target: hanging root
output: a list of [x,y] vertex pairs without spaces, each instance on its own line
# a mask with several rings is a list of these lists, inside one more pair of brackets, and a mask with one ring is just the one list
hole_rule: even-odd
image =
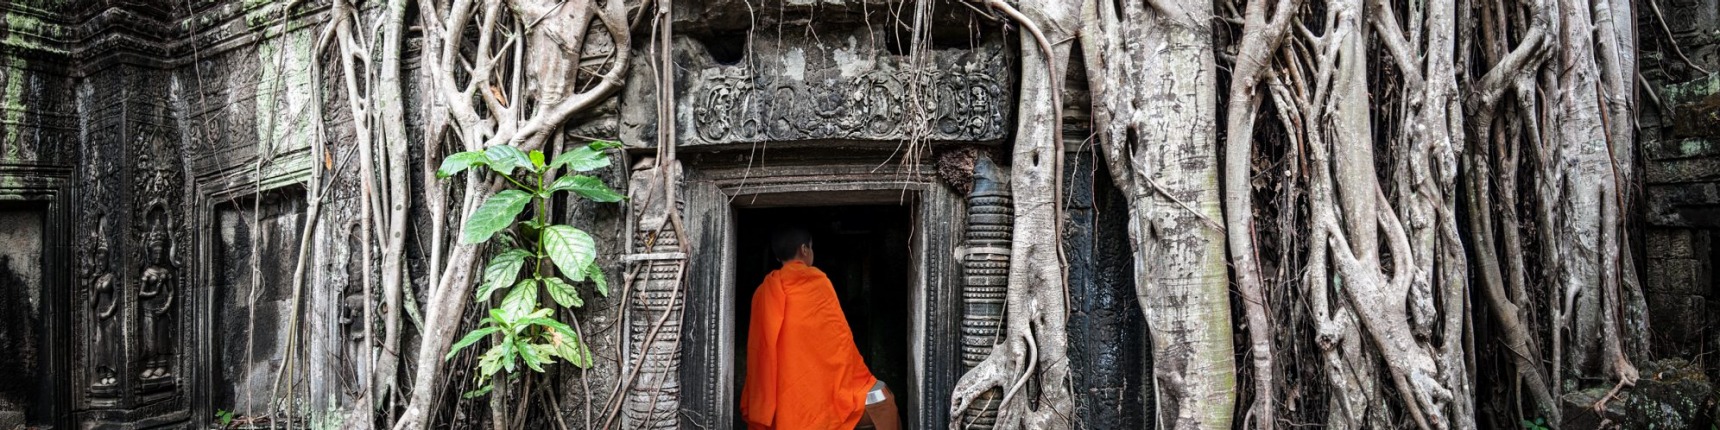
[[[1020,387],[1032,374],[1021,370],[1030,359],[1022,348],[1011,347],[1025,342],[1022,338],[1027,336],[1011,334],[1006,342],[993,349],[992,353],[960,378],[952,391],[953,402],[950,411],[950,430],[959,430],[963,422],[963,415],[972,404],[991,391],[1008,389],[1012,386]],[[1009,420],[1011,408],[1005,407],[1011,399],[1006,397],[1003,401],[997,402],[998,411],[996,428],[1010,428],[1002,424]]]

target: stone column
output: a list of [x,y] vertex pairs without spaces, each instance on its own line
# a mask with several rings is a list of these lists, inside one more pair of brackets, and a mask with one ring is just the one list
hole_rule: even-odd
[[[1007,171],[993,164],[988,157],[981,155],[976,160],[973,175],[973,188],[967,199],[968,211],[962,258],[963,271],[962,360],[965,371],[973,368],[990,355],[999,339],[1004,322],[1004,304],[1008,281],[1013,219],[1012,206],[1007,180]],[[970,405],[967,416],[976,417],[973,428],[990,429],[995,425],[1000,394],[994,389]]]
[[672,224],[674,213],[680,211],[680,164],[674,161],[660,167],[648,159],[640,163],[651,167],[634,170],[629,186],[633,215],[631,253],[628,257],[630,274],[625,280],[632,287],[627,302],[628,353],[621,372],[624,379],[637,367],[637,375],[626,381],[627,392],[623,412],[623,428],[671,429],[678,427],[681,385],[679,378],[683,313],[687,296],[684,279],[687,259],[680,239],[685,228]]

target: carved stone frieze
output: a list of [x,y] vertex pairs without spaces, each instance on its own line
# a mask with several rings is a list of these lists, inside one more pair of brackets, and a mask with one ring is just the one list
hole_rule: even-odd
[[[988,38],[968,49],[932,49],[917,63],[882,46],[887,35],[871,34],[860,28],[853,33],[825,39],[758,34],[747,57],[728,65],[713,58],[703,41],[686,38],[676,41],[676,64],[688,66],[676,75],[676,137],[680,145],[725,144],[816,140],[895,141],[910,139],[933,141],[989,142],[1004,139],[1013,117],[1013,67],[1002,42]],[[623,141],[655,144],[655,110],[636,104],[624,108]],[[630,100],[649,100],[650,82],[638,74],[650,75],[648,64],[632,69],[635,74],[628,90]]]

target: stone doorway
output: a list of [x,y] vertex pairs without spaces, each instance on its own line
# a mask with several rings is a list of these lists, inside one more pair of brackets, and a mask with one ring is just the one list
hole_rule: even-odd
[[[751,299],[759,283],[778,264],[769,249],[769,238],[773,230],[781,226],[796,225],[807,229],[813,234],[816,253],[815,265],[830,277],[859,349],[873,375],[900,393],[919,392],[919,382],[914,376],[913,351],[918,340],[912,334],[911,327],[923,324],[923,318],[912,311],[913,297],[912,214],[910,205],[879,205],[827,206],[737,209],[735,223],[734,336],[732,365],[735,370],[733,392],[738,400],[744,381]],[[910,407],[903,405],[903,421],[911,426],[914,421]],[[737,419],[734,428],[745,428],[745,424]]]
[[44,378],[52,376],[48,371],[47,349],[51,344],[46,337],[46,319],[50,313],[43,300],[44,286],[43,256],[45,213],[41,205],[10,202],[0,202],[0,245],[0,315],[7,316],[0,319],[0,366],[13,376],[0,377],[0,429],[50,427],[53,423],[49,388],[56,382]]
[[[822,145],[784,143],[753,155],[720,150],[689,154],[682,195],[689,242],[685,323],[680,327],[681,364],[675,372],[679,387],[680,428],[729,428],[738,422],[738,381],[744,381],[737,358],[745,349],[739,337],[748,326],[736,305],[747,300],[763,276],[763,269],[743,280],[742,264],[769,264],[761,250],[748,255],[744,244],[743,225],[767,222],[771,217],[840,220],[842,226],[898,232],[888,249],[907,266],[894,276],[905,283],[893,297],[904,302],[890,312],[906,325],[889,329],[884,336],[906,337],[906,347],[881,354],[906,353],[896,364],[880,366],[868,361],[895,391],[905,424],[914,428],[947,427],[948,395],[960,371],[961,267],[956,252],[965,223],[965,201],[930,175],[908,175],[897,169],[889,148],[844,147],[839,150]],[[856,260],[837,255],[842,241],[817,241],[819,266],[834,265],[837,259]],[[839,289],[844,285],[836,266],[824,267]],[[920,165],[918,172],[933,172],[930,166]],[[861,315],[859,311],[848,311],[850,319]]]

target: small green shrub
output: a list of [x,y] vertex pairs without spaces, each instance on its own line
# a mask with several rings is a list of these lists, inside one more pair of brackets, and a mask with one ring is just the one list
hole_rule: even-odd
[[[546,163],[542,151],[522,151],[507,144],[449,155],[436,174],[443,178],[482,166],[513,186],[487,198],[466,220],[459,240],[465,244],[491,243],[497,251],[483,270],[474,301],[480,304],[490,303],[497,292],[504,292],[499,302],[491,306],[477,328],[454,344],[445,359],[491,335],[499,335],[500,340],[479,356],[477,378],[481,388],[465,393],[467,398],[485,395],[493,389],[492,378],[501,370],[511,374],[523,366],[539,373],[559,358],[584,369],[592,364],[592,354],[578,332],[557,318],[555,310],[538,302],[544,293],[560,307],[581,308],[585,301],[576,285],[587,283],[600,295],[608,296],[607,281],[596,261],[596,243],[589,234],[569,225],[553,224],[545,211],[527,209],[533,203],[545,208],[558,192],[597,202],[614,203],[625,198],[595,177],[582,174],[554,175],[564,168],[573,172],[587,172],[608,166],[611,160],[605,151],[621,146],[617,143],[600,141],[562,153]],[[521,214],[530,214],[524,222],[519,220]]]

